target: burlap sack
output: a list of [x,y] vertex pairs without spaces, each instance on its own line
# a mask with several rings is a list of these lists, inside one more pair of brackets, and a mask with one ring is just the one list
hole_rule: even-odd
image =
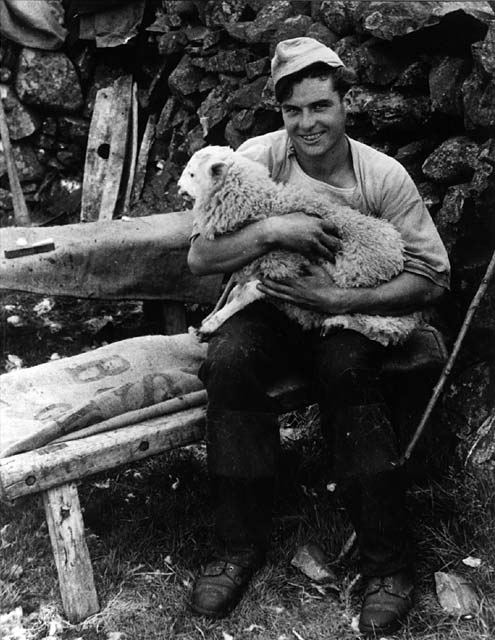
[[121,341],[75,356],[20,370],[16,370],[0,376],[0,457],[41,446],[65,434],[123,413],[151,405],[202,388],[197,373],[207,348],[188,333],[172,336],[147,336]]

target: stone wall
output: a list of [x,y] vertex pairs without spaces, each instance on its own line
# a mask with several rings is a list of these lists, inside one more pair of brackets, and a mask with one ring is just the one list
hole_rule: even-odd
[[[73,37],[60,52],[42,52],[3,43],[1,47],[0,80],[25,196],[40,221],[63,220],[56,217],[78,212],[86,141],[96,90],[122,73],[132,73],[139,84],[140,130],[149,114],[156,113],[157,127],[142,198],[133,211],[133,216],[180,209],[182,205],[176,194],[176,180],[189,155],[205,144],[229,144],[236,148],[245,138],[281,127],[282,122],[269,77],[269,61],[278,40],[310,35],[333,47],[345,62],[357,70],[358,83],[347,96],[349,134],[396,157],[411,173],[440,231],[453,265],[453,290],[439,317],[449,339],[455,338],[467,308],[483,274],[495,244],[495,32],[493,2],[392,2],[272,0],[153,1],[149,3],[140,34],[128,46],[102,51]],[[495,293],[493,284],[475,318],[447,394],[446,412],[453,429],[467,441],[494,408]],[[3,159],[0,153],[0,210],[5,225],[11,223],[11,206]]]

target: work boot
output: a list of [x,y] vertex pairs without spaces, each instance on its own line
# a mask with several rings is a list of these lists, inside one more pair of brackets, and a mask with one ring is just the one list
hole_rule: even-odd
[[222,618],[229,614],[239,602],[247,588],[255,571],[261,567],[264,561],[264,555],[257,550],[250,548],[234,552],[227,552],[207,564],[202,574],[198,579],[193,590],[191,602],[191,608],[194,613],[215,619]]
[[390,634],[398,630],[409,612],[413,605],[413,598],[414,582],[410,571],[400,571],[391,576],[383,577],[369,577],[365,590],[359,623],[359,630],[366,635]]

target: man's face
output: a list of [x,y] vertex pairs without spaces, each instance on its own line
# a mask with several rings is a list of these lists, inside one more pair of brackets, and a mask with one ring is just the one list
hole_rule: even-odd
[[334,148],[343,138],[345,131],[345,109],[343,101],[333,87],[333,78],[308,78],[294,85],[292,95],[281,103],[284,124],[300,159],[305,157],[309,159],[323,158],[327,154],[331,153]]

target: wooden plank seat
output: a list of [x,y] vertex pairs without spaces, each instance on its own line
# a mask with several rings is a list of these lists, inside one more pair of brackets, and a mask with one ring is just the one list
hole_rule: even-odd
[[[84,536],[84,529],[76,483],[87,476],[132,463],[168,450],[198,442],[203,438],[205,429],[205,406],[200,406],[170,415],[142,421],[133,425],[79,439],[50,444],[35,450],[0,459],[0,498],[6,502],[34,493],[42,492],[45,511],[58,575],[62,601],[67,618],[73,622],[80,621],[99,610],[90,557]],[[431,327],[415,332],[404,346],[393,348],[383,368],[384,375],[396,376],[406,373],[438,373],[447,359],[446,350],[440,333]],[[311,388],[300,376],[289,374],[269,391],[278,401],[281,413],[302,407],[315,401]]]
[[195,276],[189,270],[186,259],[192,225],[192,211],[180,211],[163,214],[155,214],[143,217],[44,227],[9,227],[0,229],[0,245],[7,250],[19,247],[19,240],[33,246],[50,238],[55,246],[52,251],[11,259],[5,258],[3,250],[0,256],[0,290],[16,290],[45,295],[108,300],[163,300],[169,302],[214,304],[219,295],[223,278],[221,275]]

